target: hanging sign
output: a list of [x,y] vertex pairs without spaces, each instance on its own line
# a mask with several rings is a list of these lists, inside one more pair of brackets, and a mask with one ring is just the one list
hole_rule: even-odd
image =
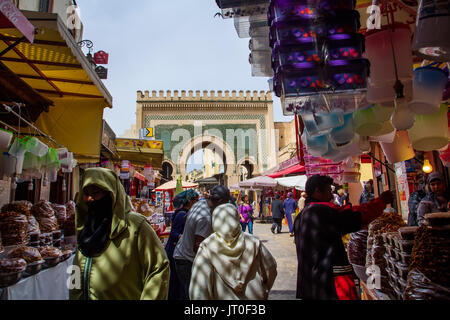
[[100,79],[105,80],[107,79],[108,73],[108,69],[101,66],[97,66],[95,69],[96,72]]
[[104,51],[98,51],[98,52],[94,54],[94,62],[97,64],[104,64],[104,65],[108,64],[109,56],[109,54]]

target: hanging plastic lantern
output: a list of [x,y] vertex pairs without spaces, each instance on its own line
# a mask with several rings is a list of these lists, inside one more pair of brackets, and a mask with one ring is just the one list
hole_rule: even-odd
[[338,144],[345,144],[351,141],[353,138],[355,134],[353,120],[353,113],[348,113],[343,115],[344,123],[343,125],[332,129],[330,133],[330,136],[333,141]]
[[407,131],[396,131],[394,140],[390,143],[384,142],[380,142],[383,151],[389,163],[391,164],[411,159],[416,155],[410,141]]
[[413,100],[408,105],[409,109],[416,114],[431,114],[436,113],[439,109],[445,87],[447,83],[448,73],[438,67],[430,66],[421,67],[414,70],[413,88]]
[[0,148],[3,149],[9,148],[10,145],[13,137],[13,133],[9,131],[1,129],[0,130]]
[[414,113],[412,113],[408,107],[407,103],[406,98],[399,98],[395,100],[395,108],[394,112],[391,117],[391,122],[394,128],[400,131],[407,130],[411,128],[414,124]]
[[412,69],[413,61],[411,45],[411,32],[407,24],[397,23],[393,23],[391,27],[385,26],[380,29],[369,30],[366,34],[366,56],[369,60],[372,66],[378,66],[371,69],[370,78],[368,82],[367,93],[367,99],[371,102],[381,102],[394,100],[395,92],[393,88],[396,80],[395,68],[391,43],[391,36],[394,48],[395,56],[395,60],[398,72],[398,78],[403,82],[412,79],[413,71]]
[[447,116],[448,108],[446,103],[442,103],[438,112],[433,114],[421,115],[415,115],[415,124],[408,132],[414,149],[421,151],[428,151],[437,150],[446,146],[449,142],[448,120]]
[[374,105],[372,105],[367,108],[356,110],[353,115],[353,119],[355,128],[355,132],[356,132],[361,136],[372,136],[377,134],[382,126],[380,122],[377,119],[374,112]]
[[444,62],[446,61],[450,61],[450,9],[448,1],[429,1],[421,0],[418,11],[412,48],[415,54],[420,57],[425,59]]

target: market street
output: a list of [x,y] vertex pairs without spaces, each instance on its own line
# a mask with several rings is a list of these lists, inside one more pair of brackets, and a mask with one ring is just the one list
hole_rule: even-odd
[[273,234],[270,230],[271,224],[255,222],[254,227],[254,235],[260,239],[277,261],[277,270],[278,274],[269,296],[269,300],[294,300],[295,298],[297,271],[297,262],[295,246],[293,239],[293,237],[289,237],[288,226],[283,224],[282,233],[280,234]]

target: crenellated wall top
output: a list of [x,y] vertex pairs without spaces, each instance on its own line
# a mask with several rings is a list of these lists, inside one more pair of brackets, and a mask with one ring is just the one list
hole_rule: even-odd
[[262,91],[238,90],[240,91],[232,90],[231,93],[228,89],[224,91],[220,90],[217,91],[213,90],[209,91],[205,90],[204,91],[196,90],[195,92],[192,90],[173,90],[175,91],[167,90],[168,91],[160,90],[158,91],[154,90],[150,92],[147,90],[143,92],[140,89],[137,93],[137,102],[160,101],[251,101],[272,102],[272,96],[270,91]]

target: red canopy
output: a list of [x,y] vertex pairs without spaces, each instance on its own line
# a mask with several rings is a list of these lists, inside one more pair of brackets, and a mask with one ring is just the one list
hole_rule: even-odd
[[268,176],[272,178],[277,178],[281,177],[285,175],[302,172],[305,171],[305,166],[298,164],[288,168],[281,171],[279,171],[273,174],[269,175]]

